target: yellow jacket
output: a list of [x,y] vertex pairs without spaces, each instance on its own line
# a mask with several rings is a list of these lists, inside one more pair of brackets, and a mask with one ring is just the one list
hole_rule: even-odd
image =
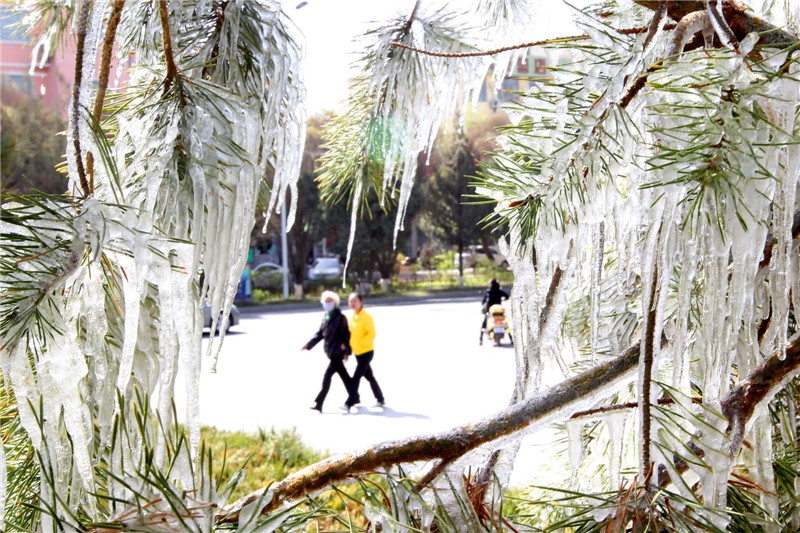
[[374,322],[371,316],[362,308],[360,313],[350,315],[348,322],[350,333],[350,342],[352,353],[357,356],[373,350],[374,349],[375,329]]

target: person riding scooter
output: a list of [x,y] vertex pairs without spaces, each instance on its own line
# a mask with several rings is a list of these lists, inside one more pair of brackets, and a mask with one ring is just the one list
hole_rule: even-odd
[[482,304],[482,311],[483,319],[480,334],[480,344],[482,345],[487,322],[487,314],[492,306],[497,304],[501,304],[503,299],[509,299],[509,294],[501,289],[498,281],[494,278],[489,281],[489,287],[484,294]]

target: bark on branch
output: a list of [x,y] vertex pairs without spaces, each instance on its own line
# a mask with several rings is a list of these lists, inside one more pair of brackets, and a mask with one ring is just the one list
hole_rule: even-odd
[[167,71],[164,83],[164,95],[168,92],[177,76],[177,68],[174,57],[171,40],[168,9],[166,0],[159,0],[159,11],[163,37],[163,45],[165,56]]
[[73,146],[75,153],[77,172],[83,197],[88,197],[92,192],[87,179],[82,156],[79,129],[80,107],[80,91],[83,80],[83,61],[85,50],[85,44],[90,15],[92,8],[93,0],[84,0],[80,6],[77,28],[75,71],[72,96],[72,107],[70,119],[70,128],[73,138]]
[[[492,417],[476,423],[465,425],[437,435],[417,437],[401,441],[381,444],[362,452],[337,456],[308,467],[292,475],[271,487],[272,497],[261,513],[266,514],[309,493],[317,491],[357,475],[375,471],[395,464],[439,459],[447,461],[460,457],[481,445],[522,430],[532,425],[548,424],[565,419],[581,409],[582,404],[599,393],[634,378],[640,352],[638,343],[616,358],[568,379],[537,396],[512,406]],[[218,523],[236,522],[242,508],[258,499],[266,489],[261,489],[222,509],[217,516]]]
[[[114,0],[112,3],[107,26],[101,50],[101,55],[100,68],[98,76],[98,85],[93,108],[93,116],[98,125],[102,116],[102,111],[110,74],[110,66],[117,28],[120,21],[125,0]],[[87,153],[87,171],[90,191],[94,191],[94,161],[92,152]]]

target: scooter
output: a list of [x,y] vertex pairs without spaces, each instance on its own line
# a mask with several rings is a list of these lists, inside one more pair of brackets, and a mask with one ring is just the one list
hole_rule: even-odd
[[495,304],[490,307],[487,313],[486,328],[488,332],[489,339],[494,341],[494,346],[500,346],[503,337],[507,335],[513,346],[513,339],[511,335],[512,329],[511,324],[506,320],[505,307],[500,304]]

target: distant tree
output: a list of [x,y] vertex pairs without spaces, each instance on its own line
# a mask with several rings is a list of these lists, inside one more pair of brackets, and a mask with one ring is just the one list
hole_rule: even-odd
[[463,263],[462,256],[465,246],[480,239],[487,231],[482,228],[480,222],[492,212],[494,205],[485,203],[476,204],[469,196],[474,194],[474,188],[470,186],[471,177],[477,173],[480,155],[464,131],[439,138],[432,161],[433,171],[423,185],[425,196],[423,211],[423,220],[426,230],[440,241],[457,248],[460,280],[463,286]]
[[22,93],[13,87],[2,86],[2,105],[0,109],[2,162],[0,166],[0,190],[18,193],[26,193],[34,189],[47,193],[61,193],[66,187],[66,178],[55,169],[62,159],[66,142],[65,137],[57,135],[66,129],[66,122],[57,111],[47,108],[38,97]]
[[295,281],[296,296],[300,296],[302,292],[302,281],[305,275],[305,269],[307,258],[314,246],[324,235],[325,224],[324,215],[321,209],[321,203],[317,184],[312,173],[304,169],[298,181],[298,204],[294,224],[287,234],[289,268]]

